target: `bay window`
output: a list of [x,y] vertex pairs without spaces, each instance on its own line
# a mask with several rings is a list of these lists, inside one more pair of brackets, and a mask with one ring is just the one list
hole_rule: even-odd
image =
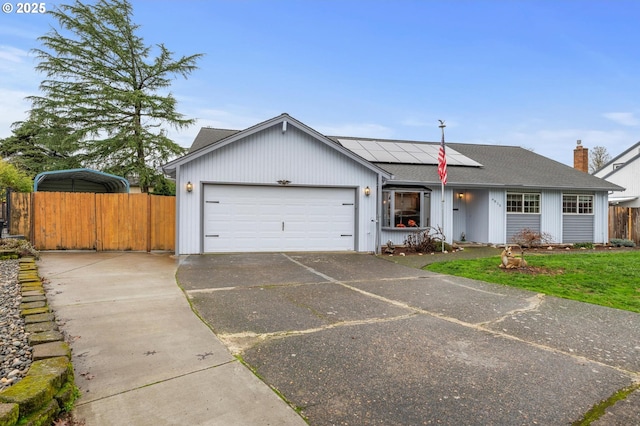
[[410,228],[425,227],[429,226],[430,196],[430,192],[426,191],[404,190],[383,190],[382,226],[394,228]]

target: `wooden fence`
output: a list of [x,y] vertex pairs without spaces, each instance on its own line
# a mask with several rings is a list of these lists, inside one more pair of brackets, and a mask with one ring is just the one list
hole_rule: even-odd
[[14,235],[25,235],[38,250],[91,250],[104,251],[115,250],[150,251],[154,250],[173,251],[175,247],[175,197],[157,196],[145,194],[112,194],[49,192],[38,192],[30,194],[11,193],[10,233]]
[[636,245],[640,245],[640,208],[634,208],[614,206],[609,206],[609,239],[626,239],[634,241]]

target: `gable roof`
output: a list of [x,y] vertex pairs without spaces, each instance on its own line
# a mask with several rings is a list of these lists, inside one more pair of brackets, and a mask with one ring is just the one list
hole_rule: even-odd
[[226,138],[240,132],[239,130],[221,129],[212,128],[206,127],[200,128],[200,130],[193,143],[189,149],[189,153],[193,152]]
[[[622,187],[520,147],[499,145],[482,145],[458,143],[446,143],[451,151],[471,159],[473,163],[467,162],[463,165],[448,164],[448,185],[470,187],[492,187],[532,189],[569,189],[578,190],[621,191]],[[441,142],[433,142],[329,136],[325,136],[285,113],[241,131],[224,129],[202,128],[187,154],[163,166],[165,172],[174,178],[177,167],[201,156],[255,133],[275,125],[288,123],[364,165],[398,184],[425,184],[440,185],[437,164],[388,162],[370,161],[345,147],[351,141],[383,142],[389,144],[403,144],[439,146]]]
[[[480,163],[481,167],[456,166],[448,165],[448,185],[471,187],[502,187],[558,189],[591,190],[622,190],[619,186],[523,148],[514,146],[465,144],[461,143],[449,143],[445,145]],[[440,184],[436,165],[396,164],[375,163],[394,174],[396,183],[409,183],[422,182],[430,184]],[[434,145],[440,145],[436,142],[430,143]]]
[[623,162],[620,166],[615,168],[611,167],[610,171],[600,176],[603,180],[608,177],[635,161],[640,159],[640,142],[638,142],[611,160],[594,173],[594,175],[598,175],[602,172],[607,168],[616,164],[620,162],[620,159],[624,158],[631,152],[635,150],[637,154],[629,158]]
[[172,177],[175,177],[177,168],[195,159],[228,145],[246,137],[276,125],[281,125],[284,132],[289,124],[290,125],[313,137],[320,142],[340,152],[353,160],[387,179],[391,177],[389,173],[383,169],[355,154],[333,140],[311,128],[287,114],[284,113],[278,116],[260,123],[241,131],[226,130],[218,129],[202,128],[188,153],[182,157],[174,160],[162,166],[163,171]]

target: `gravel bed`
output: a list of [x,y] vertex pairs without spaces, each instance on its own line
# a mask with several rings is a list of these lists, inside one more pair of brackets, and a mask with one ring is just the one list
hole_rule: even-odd
[[21,288],[17,278],[19,267],[18,260],[1,260],[0,265],[0,391],[19,381],[27,374],[32,362],[32,349],[28,343],[28,335],[25,331],[25,320],[20,316]]

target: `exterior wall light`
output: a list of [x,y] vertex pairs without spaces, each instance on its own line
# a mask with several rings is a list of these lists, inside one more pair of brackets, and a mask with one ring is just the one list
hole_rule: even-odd
[[186,185],[186,189],[189,193],[193,191],[193,183],[192,185],[191,181],[188,181]]
[[458,198],[461,199],[465,196],[464,195],[461,191],[459,194],[458,192]]
[[365,196],[370,196],[371,192],[371,190],[369,186],[367,186],[364,188],[364,192]]

